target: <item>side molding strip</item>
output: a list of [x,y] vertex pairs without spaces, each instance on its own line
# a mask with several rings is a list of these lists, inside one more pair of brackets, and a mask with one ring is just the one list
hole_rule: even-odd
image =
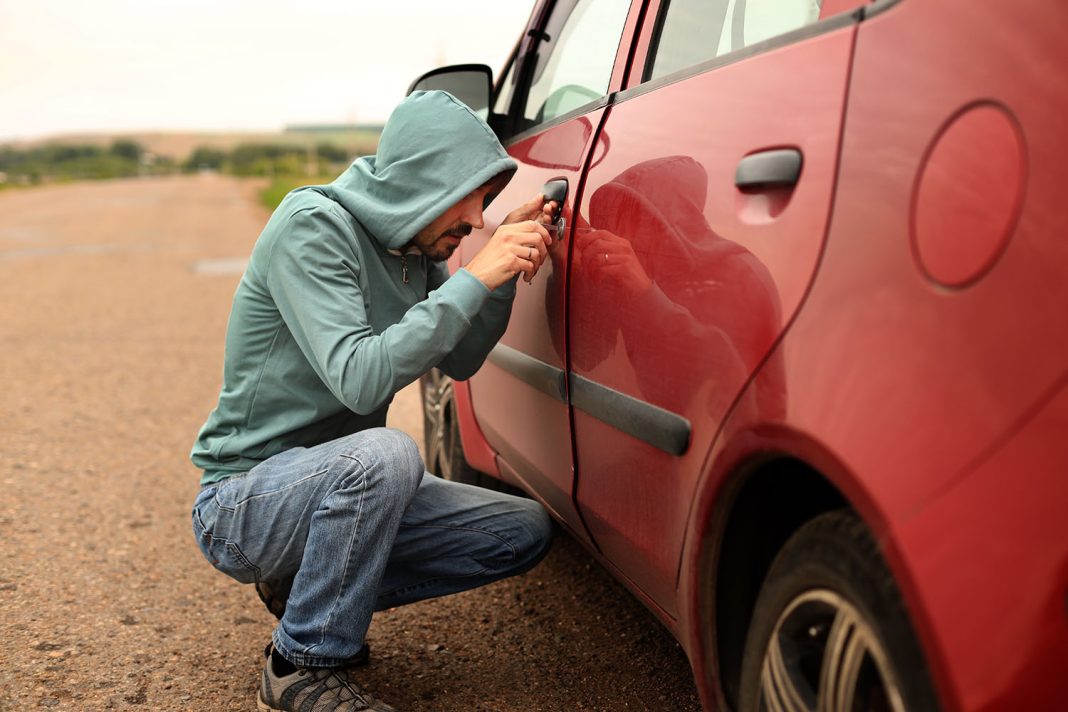
[[488,358],[491,362],[534,388],[559,401],[567,404],[564,371],[509,347],[498,343],[491,351]]
[[680,456],[688,450],[691,434],[691,425],[688,420],[676,414],[607,387],[578,375],[571,373],[570,380],[572,404],[592,416],[636,438],[672,455]]
[[[578,375],[570,374],[571,405],[633,437],[675,456],[683,455],[689,448],[692,427],[688,420],[676,414],[625,394]],[[530,386],[562,403],[568,403],[564,371],[512,348],[498,343],[489,354],[488,360]]]

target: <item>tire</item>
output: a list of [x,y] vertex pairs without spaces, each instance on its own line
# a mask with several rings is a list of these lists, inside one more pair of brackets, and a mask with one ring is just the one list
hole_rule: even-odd
[[424,424],[424,440],[427,470],[447,480],[497,489],[494,478],[484,475],[471,467],[465,460],[459,427],[453,380],[436,368],[421,378],[421,389]]
[[757,600],[743,655],[739,710],[746,712],[785,710],[922,712],[939,709],[936,696],[901,598],[872,536],[853,513],[842,510],[822,514],[802,526],[786,543],[773,562]]

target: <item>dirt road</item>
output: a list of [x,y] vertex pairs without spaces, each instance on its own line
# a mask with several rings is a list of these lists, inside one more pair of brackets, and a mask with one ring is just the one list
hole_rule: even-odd
[[[253,186],[219,176],[76,184],[0,193],[0,544],[0,710],[52,709],[252,710],[261,656],[274,624],[251,590],[219,575],[200,557],[191,534],[189,512],[198,477],[187,457],[193,438],[218,393],[225,323],[240,264],[267,216],[253,201]],[[542,565],[524,576],[459,595],[378,614],[371,628],[372,665],[359,677],[372,691],[404,710],[448,711],[609,710],[697,710],[687,660],[665,630],[565,535]],[[417,393],[409,388],[394,407],[393,422],[421,439]]]

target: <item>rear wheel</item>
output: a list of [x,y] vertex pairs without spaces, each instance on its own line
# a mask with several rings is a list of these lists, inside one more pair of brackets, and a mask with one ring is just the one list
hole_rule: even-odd
[[867,528],[850,512],[838,511],[820,515],[800,528],[790,539],[774,561],[757,600],[743,658],[740,709],[744,712],[864,712],[912,712],[938,709],[936,698],[899,593]]
[[435,368],[421,378],[426,464],[427,470],[447,480],[493,488],[496,480],[473,469],[466,461],[460,436],[454,384],[451,378]]

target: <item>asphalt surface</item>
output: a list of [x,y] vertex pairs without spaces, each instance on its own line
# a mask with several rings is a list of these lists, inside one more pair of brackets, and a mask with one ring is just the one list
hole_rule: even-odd
[[[0,710],[53,709],[251,710],[273,620],[250,590],[214,571],[200,556],[191,533],[189,513],[199,477],[187,457],[194,435],[214,403],[220,380],[225,323],[240,267],[268,214],[254,202],[254,184],[213,176],[86,183],[0,192],[0,639]],[[664,628],[566,535],[560,535],[546,561],[526,575],[473,591],[377,614],[371,630],[372,662],[358,677],[375,694],[403,710],[449,711],[608,710],[699,710],[686,656]],[[422,441],[418,393],[411,387],[398,396],[390,422]]]

